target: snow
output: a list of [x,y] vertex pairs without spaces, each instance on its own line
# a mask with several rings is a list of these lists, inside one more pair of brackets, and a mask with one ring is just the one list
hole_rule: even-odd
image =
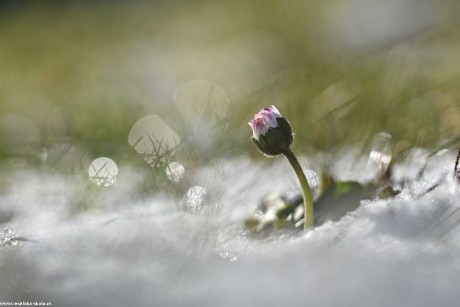
[[[190,186],[198,185],[207,189],[204,207],[198,211],[182,210],[182,197],[173,198],[161,193],[139,198],[136,186],[144,180],[135,167],[120,165],[117,181],[112,187],[102,188],[89,196],[83,193],[90,183],[88,178],[66,176],[36,171],[17,171],[4,178],[0,195],[0,212],[13,212],[12,220],[0,225],[1,229],[12,227],[17,235],[34,241],[0,247],[0,301],[50,301],[55,306],[307,306],[458,306],[460,277],[460,235],[457,224],[460,219],[459,184],[452,176],[455,155],[451,151],[432,159],[420,179],[416,175],[427,152],[415,152],[410,158],[395,165],[392,181],[403,189],[395,198],[363,202],[360,207],[337,222],[328,222],[302,235],[282,234],[267,240],[248,239],[244,234],[244,219],[252,213],[261,199],[275,190],[294,195],[299,192],[293,173],[284,159],[273,159],[263,162],[252,161],[220,160],[189,174]],[[333,169],[337,178],[370,178],[365,157],[357,158],[352,164],[348,155],[346,159],[337,159]],[[79,201],[87,201],[93,205],[79,214],[72,214],[70,209]]]

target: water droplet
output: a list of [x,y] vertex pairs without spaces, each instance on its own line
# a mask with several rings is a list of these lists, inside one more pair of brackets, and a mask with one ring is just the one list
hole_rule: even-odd
[[128,139],[129,144],[133,147],[136,152],[140,154],[149,165],[153,167],[159,167],[166,166],[180,143],[180,137],[157,115],[149,115],[138,120],[133,126],[129,134]]
[[166,169],[166,174],[169,180],[176,182],[180,181],[184,176],[185,172],[185,169],[182,164],[181,164],[177,162],[173,162],[169,164]]
[[186,194],[185,201],[185,207],[193,212],[199,211],[202,209],[204,200],[205,200],[206,195],[206,191],[203,187],[199,186],[194,186],[190,187]]
[[217,238],[217,251],[219,255],[223,258],[232,262],[237,261],[239,257],[243,254],[247,247],[248,241],[247,237],[243,236],[240,231],[219,231]]
[[[187,126],[194,132],[198,130],[206,131],[215,131],[216,126],[225,120],[229,107],[230,102],[228,97],[222,88],[218,85],[212,82],[204,80],[192,80],[182,84],[174,91],[173,98],[180,111],[182,116],[186,122]],[[208,129],[210,125],[212,129]]]
[[106,157],[101,157],[94,160],[91,164],[88,170],[89,177],[94,184],[101,186],[107,187],[112,185],[115,183],[118,170],[116,163],[112,160]]
[[371,151],[369,157],[369,164],[374,166],[379,172],[385,172],[390,164],[392,156],[391,135],[384,132],[382,132],[377,134],[374,138]]

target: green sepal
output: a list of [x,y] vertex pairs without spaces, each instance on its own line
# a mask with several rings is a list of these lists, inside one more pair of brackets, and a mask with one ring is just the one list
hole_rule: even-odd
[[258,149],[264,154],[268,156],[275,156],[287,152],[293,140],[293,136],[291,127],[287,120],[283,118],[277,118],[278,127],[273,128],[269,128],[265,135],[260,135],[257,141],[253,136],[251,139]]
[[276,119],[280,129],[283,133],[283,138],[288,145],[289,146],[292,144],[293,140],[293,135],[291,126],[287,120],[285,118],[281,117]]
[[274,156],[270,147],[265,138],[266,137],[260,136],[259,137],[259,141],[257,140],[253,137],[251,137],[251,140],[253,143],[261,153],[269,157]]
[[253,143],[262,154],[269,156],[271,156],[271,154],[267,153],[266,147],[265,149],[258,140],[253,137],[251,137],[251,140]]

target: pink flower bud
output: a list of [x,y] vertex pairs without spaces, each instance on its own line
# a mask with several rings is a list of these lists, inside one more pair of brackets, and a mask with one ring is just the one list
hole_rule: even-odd
[[252,128],[253,132],[253,137],[258,141],[260,135],[265,135],[269,128],[274,128],[278,127],[278,123],[277,123],[276,119],[282,117],[278,110],[277,110],[275,106],[265,108],[261,109],[255,116],[254,119],[249,122],[249,124]]
[[261,109],[249,123],[253,131],[252,141],[262,153],[268,156],[275,156],[287,152],[293,140],[292,130],[287,120],[283,118],[278,110],[273,106]]

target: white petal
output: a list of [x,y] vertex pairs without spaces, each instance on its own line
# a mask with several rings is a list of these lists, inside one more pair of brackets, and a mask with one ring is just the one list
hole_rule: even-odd
[[265,135],[270,127],[267,125],[263,125],[261,131],[261,135]]
[[261,126],[256,124],[256,125],[253,126],[253,137],[257,140],[259,140],[259,137],[261,133]]
[[273,115],[274,113],[275,118],[279,118],[282,117],[280,113],[277,108],[273,105],[270,108],[270,109],[272,113]]
[[270,127],[274,128],[278,127],[278,122],[277,124],[276,119],[268,118],[267,117],[266,123],[268,127]]

